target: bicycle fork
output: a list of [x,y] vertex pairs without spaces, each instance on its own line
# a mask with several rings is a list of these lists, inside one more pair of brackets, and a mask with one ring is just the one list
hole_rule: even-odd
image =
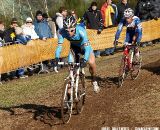
[[[79,76],[80,70],[79,67],[76,71],[75,75],[72,69],[70,72],[71,84],[71,99],[72,97],[71,101],[73,101],[73,93],[75,97],[74,98],[75,101],[78,101],[78,87],[79,83],[78,85],[79,81]],[[74,92],[74,90],[75,90],[75,91]]]
[[75,100],[78,101],[78,91],[79,79],[80,72],[80,68],[78,68],[77,71],[76,76],[75,89]]

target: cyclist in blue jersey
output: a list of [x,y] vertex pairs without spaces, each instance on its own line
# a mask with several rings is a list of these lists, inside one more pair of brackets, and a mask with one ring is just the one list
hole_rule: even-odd
[[[68,16],[64,21],[63,25],[63,29],[59,30],[58,39],[58,46],[56,50],[56,57],[57,61],[59,61],[61,50],[62,52],[62,45],[64,41],[64,37],[65,38],[70,41],[70,50],[71,48],[68,58],[68,62],[74,62],[74,58],[72,57],[75,57],[75,62],[79,62],[79,56],[78,54],[80,53],[85,56],[84,57],[80,62],[81,63],[81,67],[86,67],[88,61],[90,68],[89,66],[89,70],[91,74],[92,78],[92,82],[94,90],[97,94],[100,90],[100,89],[97,82],[95,78],[96,70],[96,66],[94,54],[91,46],[88,39],[86,30],[82,27],[78,25],[77,24],[75,19],[71,16]],[[74,56],[73,54],[72,52],[74,52]]]
[[126,9],[124,12],[124,16],[120,22],[118,26],[118,29],[115,36],[115,44],[119,43],[118,42],[118,40],[120,36],[121,32],[123,28],[123,26],[126,26],[127,27],[126,34],[126,38],[124,44],[126,45],[130,43],[134,43],[133,44],[135,43],[140,44],[140,43],[142,36],[142,28],[140,19],[136,16],[134,16],[134,11],[130,8]]

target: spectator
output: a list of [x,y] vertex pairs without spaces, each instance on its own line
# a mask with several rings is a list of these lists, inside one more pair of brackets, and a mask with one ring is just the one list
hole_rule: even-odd
[[122,18],[123,18],[124,10],[131,7],[129,6],[131,5],[129,5],[127,0],[121,0],[121,2],[117,5],[118,13],[117,22],[119,23]]
[[52,36],[51,29],[48,24],[48,22],[44,19],[42,15],[43,13],[41,11],[37,11],[36,14],[36,18],[34,22],[35,30],[35,31],[39,37],[40,39],[45,40],[48,38],[51,38]]
[[67,14],[67,9],[66,11],[65,7],[61,7],[60,6],[59,11],[60,12],[56,13],[56,18],[55,22],[56,20],[56,24],[58,28],[58,29],[62,29],[63,27],[63,20],[66,18]]
[[74,17],[76,21],[78,21],[78,17],[75,11],[76,10],[71,10],[69,15]]
[[[86,26],[87,24],[87,28],[92,29],[98,30],[97,31],[97,33],[100,34],[103,28],[103,23],[102,16],[100,10],[97,9],[97,4],[96,2],[92,2],[90,7],[89,8],[85,13],[83,16],[82,21],[86,21],[87,22]],[[100,57],[100,51],[96,50],[95,52],[94,50],[95,56],[96,57]]]
[[11,22],[11,24],[9,28],[4,31],[4,39],[5,43],[12,42],[13,44],[16,40],[16,38],[15,27],[19,26],[17,24],[17,19],[15,18],[13,18]]
[[16,40],[16,41],[22,44],[26,45],[29,40],[31,40],[31,36],[29,35],[25,35],[23,32],[22,28],[17,26],[16,28],[15,26]]
[[[22,32],[22,30],[19,26],[18,28],[18,22],[16,18],[12,18],[12,19],[11,23],[10,28],[5,31],[4,36],[5,42],[13,42],[13,43],[17,41],[18,40],[22,40],[21,42],[23,45],[23,37],[21,37],[22,35],[21,36]],[[17,75],[19,78],[26,78],[29,76],[25,75],[24,74],[24,69],[22,68],[20,68],[16,71],[14,71],[9,74],[11,74],[11,78],[15,79],[16,77],[17,79]],[[16,35],[17,34],[19,35]]]
[[25,44],[26,44],[28,40],[29,40],[31,39],[27,36],[23,35],[22,28],[21,29],[18,25],[17,19],[16,18],[12,18],[11,24],[9,28],[6,30],[5,29],[4,35],[4,39],[6,43],[8,42],[12,42],[13,43],[17,41],[22,43]]
[[57,32],[55,31],[57,31],[55,22],[51,19],[53,18],[48,17],[47,13],[43,13],[43,15],[42,15],[45,20],[46,18],[46,22],[47,21],[50,28],[51,28],[52,36],[52,37],[57,38]]
[[[153,0],[155,1],[149,0],[139,0],[136,6],[135,11],[135,15],[139,17],[141,20],[141,21],[145,21],[153,19],[158,19],[160,16],[160,1],[158,0]],[[153,41],[147,42],[145,42],[140,45],[143,47],[144,47],[148,45],[153,45],[153,43],[155,43],[159,40],[155,40],[152,42]]]
[[[115,4],[114,3],[113,5],[111,0],[106,0],[106,2],[102,5],[101,10],[102,15],[103,17],[104,23],[104,27],[106,28],[111,27],[116,25],[116,20],[118,12],[117,14],[117,8]],[[113,55],[114,53],[114,48],[109,48],[105,49],[104,55],[111,55],[109,54]]]
[[1,20],[0,22],[0,47],[3,46],[4,40],[3,42],[4,36],[4,24]]
[[113,5],[111,0],[106,0],[106,2],[102,5],[101,10],[101,12],[104,24],[103,22],[103,24],[105,28],[114,26],[116,23],[117,15],[118,17],[117,7],[114,3]]
[[32,40],[33,39],[38,39],[39,37],[35,31],[34,29],[35,29],[34,25],[33,24],[33,20],[29,17],[26,19],[26,23],[23,25],[22,26],[23,34],[27,36],[30,36]]
[[153,0],[155,1],[149,0],[139,0],[135,9],[135,15],[137,16],[143,21],[154,19],[158,19],[156,18],[160,17],[160,1],[158,0]]
[[[57,33],[59,33],[59,31],[60,29],[63,29],[63,21],[67,16],[68,15],[68,12],[67,9],[65,7],[61,7],[59,8],[59,12],[56,13],[56,16],[53,18],[55,22],[56,25],[56,28],[57,28]],[[66,58],[61,58],[60,60],[62,61],[65,61]],[[53,64],[53,68],[54,68],[54,64]],[[58,34],[57,34],[58,35]]]

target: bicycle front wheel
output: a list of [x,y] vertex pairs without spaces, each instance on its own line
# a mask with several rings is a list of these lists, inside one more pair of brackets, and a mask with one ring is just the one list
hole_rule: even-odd
[[123,57],[122,58],[119,71],[118,81],[118,85],[120,88],[123,84],[124,80],[127,76],[127,72],[128,70],[126,61],[126,57],[125,56]]
[[85,88],[86,90],[85,85],[85,78],[84,74],[80,74],[80,78],[78,88],[78,103],[77,101],[76,106],[77,114],[80,114],[82,111],[84,106],[85,100],[86,92]]
[[132,64],[131,77],[133,80],[137,79],[137,78],[139,75],[142,64],[142,57],[140,53],[139,52],[139,57],[138,57],[135,55],[134,55]]
[[61,115],[63,123],[65,124],[69,122],[72,114],[73,102],[73,98],[71,97],[72,95],[70,91],[71,91],[71,81],[72,80],[68,79],[65,81],[64,88],[62,95],[61,106]]

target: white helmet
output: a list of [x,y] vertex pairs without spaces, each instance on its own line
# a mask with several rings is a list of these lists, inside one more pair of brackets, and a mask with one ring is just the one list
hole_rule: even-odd
[[72,16],[68,16],[63,22],[63,26],[65,29],[74,28],[75,28],[77,23],[76,22],[75,18]]
[[131,8],[127,8],[124,12],[124,17],[126,18],[133,17],[134,16],[134,12]]

